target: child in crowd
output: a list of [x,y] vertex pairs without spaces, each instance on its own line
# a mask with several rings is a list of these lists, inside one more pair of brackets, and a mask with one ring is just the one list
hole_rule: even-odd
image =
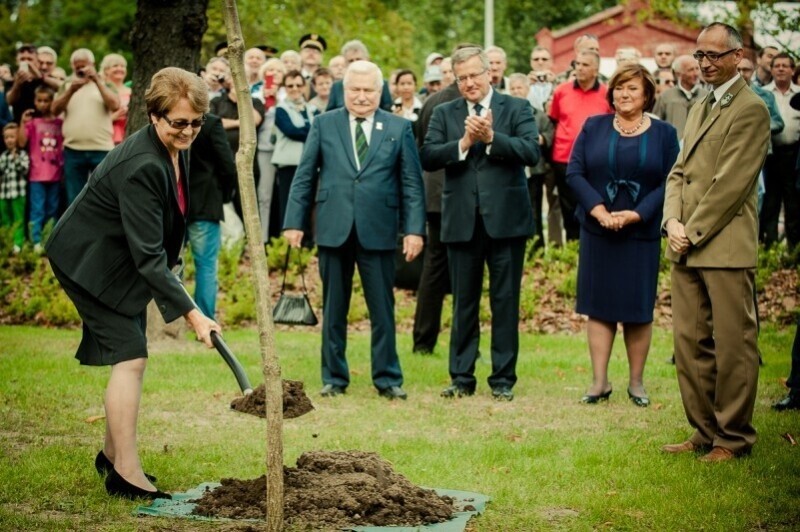
[[3,127],[3,138],[6,150],[0,157],[0,225],[13,227],[13,253],[19,253],[24,242],[26,180],[29,168],[29,159],[26,152],[18,149],[17,143],[18,131],[18,125],[13,121]]
[[35,90],[34,97],[35,109],[26,110],[22,116],[22,125],[19,129],[18,138],[18,146],[23,147],[28,146],[30,161],[29,179],[30,183],[30,236],[36,251],[41,252],[42,229],[48,220],[56,220],[59,208],[60,186],[63,169],[63,152],[62,119],[54,116],[50,108],[54,98],[54,91],[47,86],[40,86]]

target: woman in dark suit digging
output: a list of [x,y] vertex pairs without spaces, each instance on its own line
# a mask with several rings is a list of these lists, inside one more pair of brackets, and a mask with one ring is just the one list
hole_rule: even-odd
[[153,298],[166,323],[183,316],[200,341],[212,348],[211,331],[220,331],[219,325],[198,311],[173,269],[179,265],[185,230],[188,203],[187,162],[186,152],[202,126],[208,106],[207,88],[198,76],[177,68],[165,68],[154,75],[145,96],[150,124],[118,145],[94,171],[87,184],[55,227],[46,247],[55,276],[76,307],[83,322],[83,335],[76,357],[83,365],[112,366],[105,396],[106,430],[104,447],[97,455],[95,465],[100,475],[107,474],[105,485],[108,494],[130,498],[170,498],[154,486],[155,478],[144,473],[138,454],[136,432],[143,377],[148,356],[145,330],[147,305]]

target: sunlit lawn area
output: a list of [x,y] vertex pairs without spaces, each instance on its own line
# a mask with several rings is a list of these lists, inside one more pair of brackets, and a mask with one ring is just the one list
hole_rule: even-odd
[[[787,375],[794,328],[763,331],[760,343],[766,364],[761,371],[755,419],[760,438],[751,456],[723,464],[702,464],[692,456],[666,456],[658,450],[662,444],[683,441],[690,433],[680,401],[674,367],[665,363],[672,351],[669,331],[657,330],[645,380],[653,405],[647,409],[636,408],[626,397],[627,367],[621,340],[615,348],[610,371],[614,392],[609,403],[588,407],[577,402],[590,382],[590,367],[583,335],[523,335],[516,399],[510,403],[494,403],[485,382],[490,369],[486,356],[478,363],[479,389],[474,397],[449,402],[438,395],[448,383],[445,333],[434,356],[411,355],[410,334],[397,337],[410,400],[392,403],[378,397],[370,383],[368,334],[351,334],[348,350],[353,377],[347,396],[325,400],[319,397],[319,333],[315,331],[278,331],[277,340],[284,377],[304,381],[316,411],[285,423],[285,462],[291,466],[303,451],[357,449],[377,452],[416,484],[481,492],[493,498],[485,513],[471,522],[470,530],[797,530],[800,525],[800,450],[781,436],[788,432],[800,438],[800,413],[772,413],[770,404],[785,393],[779,380]],[[5,326],[0,329],[0,398],[0,530],[228,530],[247,526],[132,516],[133,502],[108,498],[92,462],[101,444],[105,423],[91,419],[102,414],[102,394],[109,370],[81,367],[72,357],[80,337],[79,331]],[[224,477],[252,478],[264,472],[265,421],[228,410],[237,392],[236,382],[218,354],[188,340],[154,345],[148,366],[140,422],[140,447],[147,470],[158,476],[161,490],[180,491]],[[226,331],[226,339],[256,384],[261,382],[257,337],[253,330]],[[488,353],[488,334],[484,334],[482,352]]]

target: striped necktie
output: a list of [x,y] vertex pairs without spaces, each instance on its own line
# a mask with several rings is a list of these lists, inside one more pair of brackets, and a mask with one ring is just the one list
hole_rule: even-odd
[[364,164],[369,148],[364,130],[362,125],[366,118],[356,118],[355,138],[356,151],[360,167]]

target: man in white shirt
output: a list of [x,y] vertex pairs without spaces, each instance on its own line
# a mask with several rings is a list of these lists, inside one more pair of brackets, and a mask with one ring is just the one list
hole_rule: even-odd
[[800,112],[792,108],[789,103],[792,97],[800,92],[800,87],[791,82],[795,64],[794,60],[788,53],[777,53],[772,60],[771,72],[773,80],[762,88],[774,96],[784,125],[782,131],[772,135],[772,153],[768,157],[764,169],[765,191],[764,200],[760,218],[760,237],[766,246],[770,246],[779,240],[778,221],[782,205],[784,212],[784,222],[786,238],[790,250],[795,248],[800,242],[800,193],[795,185],[796,179],[795,167],[800,146]]

